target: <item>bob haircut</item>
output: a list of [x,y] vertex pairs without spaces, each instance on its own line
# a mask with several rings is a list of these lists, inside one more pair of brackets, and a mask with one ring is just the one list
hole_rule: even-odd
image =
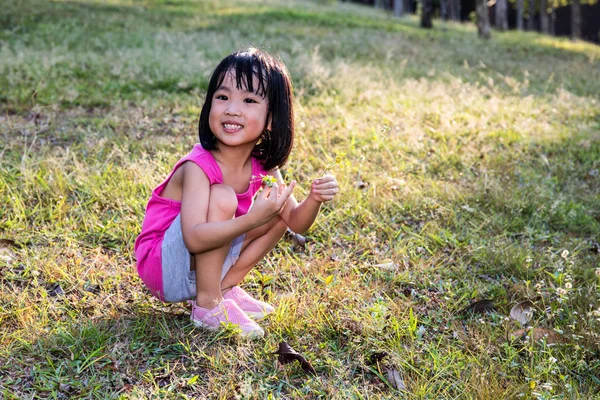
[[[206,150],[213,150],[218,148],[218,143],[209,125],[209,116],[215,92],[222,84],[227,73],[231,72],[235,78],[237,89],[251,91],[268,100],[268,110],[265,125],[271,120],[271,131],[264,134],[253,149],[252,156],[259,160],[266,171],[284,165],[287,160],[292,149],[294,137],[294,121],[292,83],[288,72],[284,64],[265,52],[255,48],[249,48],[231,54],[221,61],[211,76],[204,104],[201,111],[199,122],[199,137],[202,147]],[[257,78],[258,87],[254,87],[254,77]]]

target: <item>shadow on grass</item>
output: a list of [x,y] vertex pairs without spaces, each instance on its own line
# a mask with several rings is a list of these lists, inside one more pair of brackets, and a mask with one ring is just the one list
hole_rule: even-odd
[[233,333],[225,331],[214,334],[194,327],[189,320],[189,313],[179,306],[153,308],[145,301],[120,312],[118,317],[87,320],[80,313],[77,321],[73,320],[66,324],[55,326],[51,335],[19,340],[0,368],[3,387],[18,398],[34,396],[44,393],[52,397],[84,397],[93,395],[105,398],[128,392],[137,386],[168,391],[175,389],[182,392],[181,383],[195,375],[204,376],[211,362],[204,357],[204,350],[214,342],[225,343],[238,340]]

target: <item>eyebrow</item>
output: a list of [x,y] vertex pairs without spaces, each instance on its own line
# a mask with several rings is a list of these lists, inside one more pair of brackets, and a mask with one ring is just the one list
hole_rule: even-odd
[[[221,90],[231,92],[231,89],[227,86],[221,86],[217,88],[216,91]],[[244,89],[243,91],[247,93],[253,94],[258,95],[256,94],[258,93],[247,90]]]

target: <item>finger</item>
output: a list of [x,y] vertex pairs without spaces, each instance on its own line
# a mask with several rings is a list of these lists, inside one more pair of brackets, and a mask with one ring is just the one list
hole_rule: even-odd
[[270,189],[268,186],[264,186],[264,187],[260,189],[259,193],[259,197],[263,199],[266,199],[269,193]]
[[338,189],[337,188],[333,188],[331,189],[316,189],[312,191],[315,193],[321,195],[334,195],[338,193]]
[[270,190],[269,199],[277,199],[279,191],[279,187],[277,183],[275,182],[273,182],[271,188],[270,186]]
[[332,195],[319,195],[317,200],[323,202],[329,201],[333,200],[334,196]]
[[338,186],[337,182],[333,181],[324,183],[321,184],[313,185],[314,188],[319,189],[326,189],[335,188]]

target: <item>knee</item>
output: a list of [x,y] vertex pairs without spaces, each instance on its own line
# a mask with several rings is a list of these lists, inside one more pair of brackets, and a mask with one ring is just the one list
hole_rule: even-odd
[[215,184],[210,187],[209,208],[209,219],[230,219],[234,217],[238,204],[237,197],[234,190],[229,186],[221,184]]

